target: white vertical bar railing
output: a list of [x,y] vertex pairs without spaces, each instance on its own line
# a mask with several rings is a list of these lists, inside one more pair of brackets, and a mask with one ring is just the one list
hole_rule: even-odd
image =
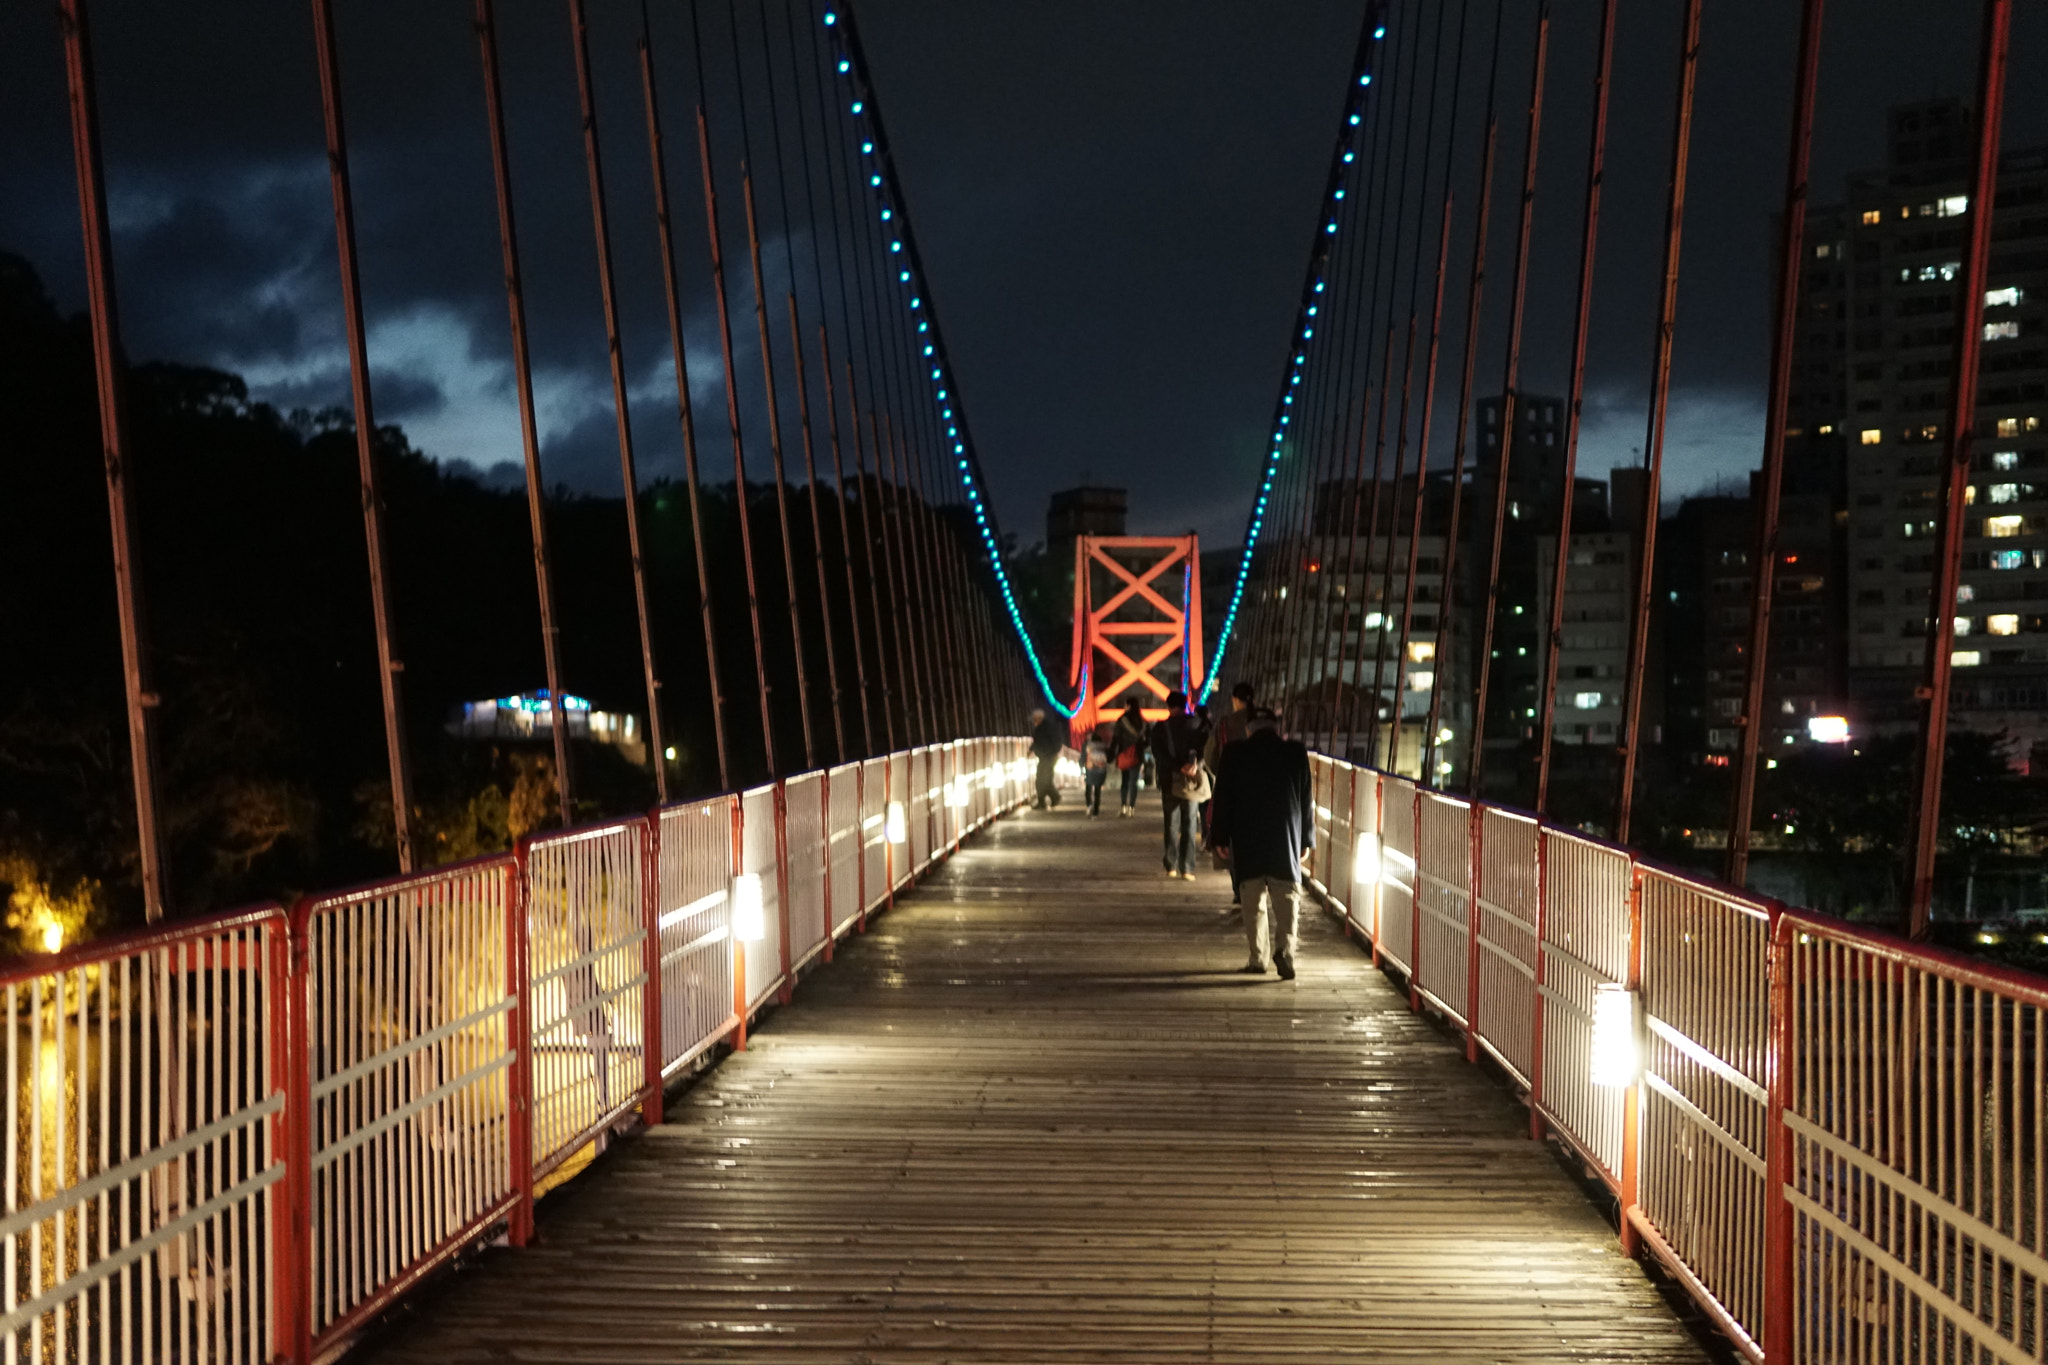
[[1413,978],[1416,891],[1415,822],[1417,792],[1409,779],[1383,774],[1380,778],[1380,910],[1378,946],[1381,955]]
[[1768,1058],[1771,910],[1760,903],[1678,873],[1641,868],[1643,1067],[1638,1164],[1640,1222],[1655,1251],[1694,1286],[1732,1334],[1752,1348],[1761,1341],[1765,1287],[1766,1162],[1770,1107]]
[[862,771],[860,838],[864,868],[864,914],[888,903],[892,891],[890,853],[886,838],[886,817],[894,759],[891,755],[863,760]]
[[1462,1026],[1468,1014],[1472,865],[1470,802],[1435,792],[1416,793],[1419,843],[1414,899],[1420,947],[1411,983]]
[[308,1266],[313,1347],[320,1350],[387,1306],[401,1290],[505,1217],[519,1199],[512,1172],[512,1119],[519,993],[509,931],[518,900],[516,859],[488,858],[301,903],[292,916],[304,977]]
[[1790,1312],[1788,1339],[1798,1360],[1823,1365],[1869,1361],[2035,1362],[2048,1353],[2048,1157],[2048,992],[2040,978],[1842,924],[1804,911],[1787,910],[1776,925],[1776,950],[1791,1047],[1786,1066],[1780,1147],[1789,1264],[1770,1302]]
[[759,877],[765,932],[760,939],[742,945],[747,1009],[750,1014],[783,986],[784,963],[790,958],[784,943],[785,917],[781,906],[777,826],[777,788],[768,784],[741,793],[741,871]]
[[259,1365],[295,1338],[296,1251],[288,1231],[288,955],[286,915],[273,906],[130,934],[0,972],[7,1014],[6,1069],[15,1112],[6,1134],[0,1339],[6,1361],[223,1361]]
[[827,776],[827,801],[826,824],[828,878],[833,935],[842,935],[860,919],[863,909],[861,866],[863,841],[861,787],[862,765],[855,761],[831,769]]
[[1618,1188],[1623,1164],[1623,1090],[1593,1085],[1591,1078],[1595,997],[1600,986],[1625,984],[1628,972],[1633,865],[1626,851],[1546,826],[1540,832],[1543,879],[1540,1079],[1535,1098],[1542,1117],[1587,1159],[1589,1165],[1609,1186]]
[[1526,1091],[1534,1077],[1538,911],[1538,823],[1532,817],[1487,806],[1478,811],[1480,864],[1474,922],[1477,928],[1477,1003],[1474,1022],[1479,1040]]
[[727,796],[705,802],[665,807],[658,813],[657,910],[656,929],[660,952],[661,1056],[663,1076],[673,1075],[729,1035],[735,1026],[731,924],[732,835],[736,798]]
[[645,1063],[644,1040],[645,938],[644,873],[649,840],[648,821],[638,818],[597,827],[522,841],[520,852],[526,899],[533,1175],[541,1178],[620,1118],[643,1096]]
[[825,853],[824,786],[822,774],[814,772],[787,779],[783,785],[784,815],[784,879],[789,899],[786,918],[791,934],[789,957],[793,971],[801,968],[822,952],[830,934],[825,905]]

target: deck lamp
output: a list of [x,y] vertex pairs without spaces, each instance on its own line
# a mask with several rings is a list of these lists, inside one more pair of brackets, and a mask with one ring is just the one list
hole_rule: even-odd
[[1378,881],[1380,874],[1380,856],[1379,837],[1373,832],[1360,832],[1357,837],[1352,871],[1354,885],[1363,888],[1369,888]]
[[885,835],[888,843],[896,845],[907,843],[907,819],[903,804],[899,801],[891,801],[887,807],[885,825]]
[[732,931],[736,940],[743,943],[759,942],[765,937],[765,920],[762,879],[758,873],[739,873],[734,876],[730,891],[732,902]]
[[1589,1080],[1597,1087],[1625,1088],[1638,1082],[1642,1063],[1636,1028],[1636,993],[1617,983],[1600,983],[1595,987]]

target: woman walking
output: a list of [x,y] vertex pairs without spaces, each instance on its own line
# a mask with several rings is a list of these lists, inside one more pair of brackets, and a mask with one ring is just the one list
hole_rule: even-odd
[[1134,813],[1142,768],[1148,749],[1147,730],[1140,703],[1136,698],[1132,698],[1117,721],[1111,737],[1110,748],[1113,762],[1119,771],[1121,780],[1120,818],[1128,818]]
[[1105,785],[1110,764],[1110,725],[1099,724],[1090,731],[1083,752],[1086,806],[1090,818],[1099,817],[1102,792]]

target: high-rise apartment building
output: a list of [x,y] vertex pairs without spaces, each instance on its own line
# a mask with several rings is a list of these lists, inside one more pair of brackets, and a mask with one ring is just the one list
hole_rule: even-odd
[[[1957,287],[1969,214],[1968,177],[1974,137],[1972,113],[1952,98],[1892,108],[1886,166],[1851,176],[1845,203],[1810,210],[1788,429],[1788,488],[1837,481],[1847,524],[1847,674],[1852,726],[1880,732],[1910,729],[1916,717],[1914,690],[1922,683],[1939,486],[1952,393]],[[2001,159],[1995,204],[1955,648],[1951,723],[2013,736],[2015,760],[2048,740],[2048,147],[2008,151]]]

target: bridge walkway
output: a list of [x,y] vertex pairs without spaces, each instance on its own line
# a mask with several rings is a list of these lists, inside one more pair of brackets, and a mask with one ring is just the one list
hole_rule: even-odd
[[1204,868],[1192,884],[1162,876],[1154,805],[1130,821],[1085,819],[1072,798],[1061,810],[1002,819],[852,940],[729,1059],[669,1106],[667,1123],[623,1145],[541,1206],[537,1246],[492,1252],[422,1301],[366,1354],[381,1362],[871,1362],[1700,1361],[1708,1356],[1545,1146],[1527,1140],[1525,1112],[1437,1026],[1418,1016],[1330,917],[1307,910],[1297,981],[1235,974],[1245,955],[1223,875]]

